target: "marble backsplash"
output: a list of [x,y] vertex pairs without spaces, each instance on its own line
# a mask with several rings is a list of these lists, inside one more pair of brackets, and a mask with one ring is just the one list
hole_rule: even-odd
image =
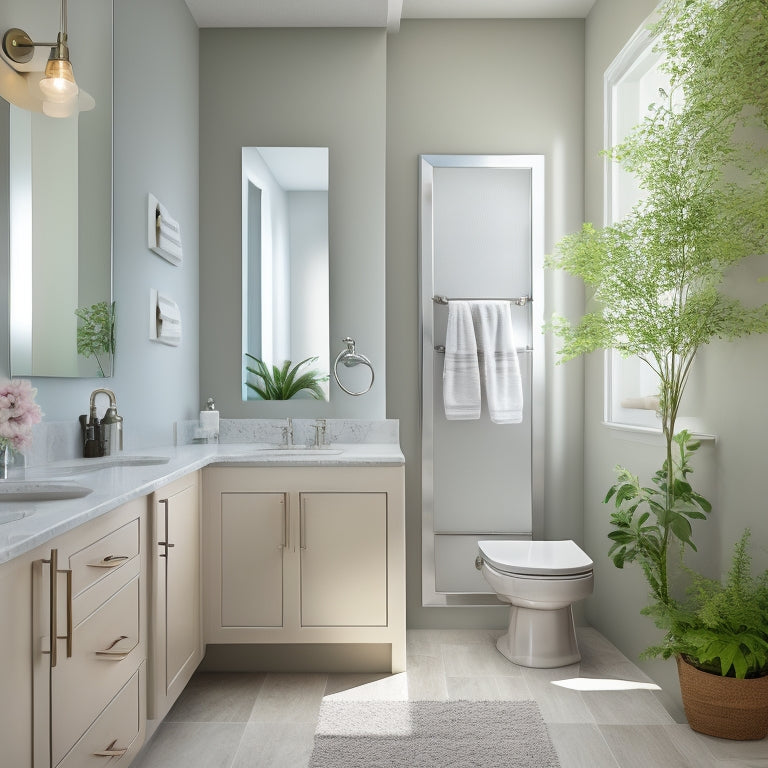
[[[326,419],[326,443],[378,443],[395,444],[399,443],[399,421],[394,419],[378,420]],[[260,443],[273,443],[278,445],[284,442],[283,429],[288,422],[284,419],[220,419],[219,442],[225,444]],[[316,419],[305,419],[293,418],[293,442],[297,445],[308,445],[314,443]],[[177,423],[177,444],[186,444],[195,442],[195,435],[199,427],[197,420]]]
[[[33,437],[31,445],[19,456],[15,456],[16,463],[28,466],[38,466],[52,462],[82,457],[82,438],[80,426],[78,422],[44,421],[33,427]],[[378,420],[326,419],[326,443],[362,443],[399,444],[399,421],[395,419]],[[267,443],[281,444],[283,440],[282,428],[286,426],[286,419],[220,419],[219,442],[224,444]],[[195,420],[175,422],[169,432],[169,445],[185,445],[195,443],[195,435],[199,430],[199,422]],[[294,445],[308,445],[314,443],[316,419],[298,419],[293,419]]]

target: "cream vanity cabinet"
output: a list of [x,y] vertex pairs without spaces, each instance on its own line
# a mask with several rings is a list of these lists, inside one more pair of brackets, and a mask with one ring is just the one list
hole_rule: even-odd
[[201,593],[199,472],[195,472],[167,485],[151,496],[152,533],[150,546],[151,602],[149,717],[154,720],[162,720],[203,658]]
[[[21,585],[26,581],[30,608],[23,612],[17,604],[11,614],[25,628],[28,650],[30,627],[32,632],[32,761],[14,758],[6,764],[42,768],[89,768],[119,758],[127,765],[144,742],[146,712],[146,627],[144,601],[146,566],[142,541],[146,533],[147,509],[146,498],[139,498],[50,541],[47,545],[10,563],[19,573]],[[27,735],[23,732],[3,735],[3,760]],[[5,712],[4,725],[15,722],[26,696],[12,712]],[[9,596],[3,584],[4,600]]]
[[281,467],[211,467],[204,470],[204,633],[206,643],[226,644],[233,643],[378,643],[391,645],[391,671],[403,671],[405,662],[404,541],[403,466],[350,467]]

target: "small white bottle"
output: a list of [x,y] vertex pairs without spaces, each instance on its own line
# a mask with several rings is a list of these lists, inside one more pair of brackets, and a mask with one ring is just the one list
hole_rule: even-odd
[[213,397],[209,397],[207,401],[207,405],[206,409],[200,411],[199,418],[201,433],[201,437],[205,438],[209,442],[218,442],[219,436],[219,412],[216,408]]

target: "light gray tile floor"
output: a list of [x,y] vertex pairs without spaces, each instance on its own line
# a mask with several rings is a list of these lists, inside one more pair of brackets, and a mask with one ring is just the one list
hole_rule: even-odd
[[339,700],[447,700],[454,699],[509,700],[532,699],[538,702],[563,768],[768,768],[768,741],[738,742],[705,737],[674,721],[662,704],[662,696],[646,687],[611,690],[619,680],[647,686],[652,681],[595,630],[583,627],[578,631],[582,663],[554,670],[537,670],[519,667],[504,659],[494,648],[498,633],[485,630],[410,630],[407,637],[407,672],[398,675],[247,673],[197,673],[136,760],[133,768],[307,768],[317,716],[323,698]]

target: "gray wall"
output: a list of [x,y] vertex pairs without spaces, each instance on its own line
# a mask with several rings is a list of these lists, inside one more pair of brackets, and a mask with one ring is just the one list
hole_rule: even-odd
[[[380,30],[340,29],[204,29],[200,31],[200,170],[201,294],[200,385],[203,396],[213,395],[224,417],[266,418],[288,416],[310,416],[383,418],[385,413],[384,228],[386,97],[386,31]],[[341,350],[343,336],[355,337],[359,351],[372,359],[377,380],[370,393],[357,398],[343,394],[333,382],[329,402],[242,402],[241,319],[241,148],[245,146],[327,146],[329,150],[330,343],[331,361]]]
[[[419,337],[417,219],[418,155],[423,153],[538,154],[546,155],[546,248],[580,224],[583,216],[583,89],[584,23],[580,21],[404,21],[398,33],[387,38],[387,416],[400,419],[401,445],[406,457],[408,626],[417,627],[502,626],[507,609],[421,608],[421,484],[419,410]],[[533,342],[545,344],[547,379],[547,422],[545,519],[540,527],[545,537],[582,539],[582,365],[578,362],[554,368],[551,340],[536,337]],[[555,310],[576,318],[583,310],[582,286],[559,275],[547,275],[545,313]]]
[[[747,525],[752,528],[755,566],[768,566],[768,536],[765,525],[766,506],[764,490],[765,381],[768,376],[768,337],[752,337],[730,344],[714,343],[700,353],[695,375],[707,432],[717,435],[717,441],[707,443],[695,460],[695,484],[714,504],[712,519],[694,526],[694,538],[700,553],[689,562],[716,577],[728,566],[733,544]],[[595,595],[587,603],[587,619],[632,659],[660,637],[651,620],[638,613],[647,602],[648,590],[638,568],[615,569],[606,556],[609,509],[600,502],[614,479],[613,468],[618,462],[645,479],[663,463],[663,440],[609,429],[603,425],[603,355],[594,353],[586,363],[584,544],[596,563]],[[603,72],[656,5],[655,0],[598,0],[586,22],[586,219],[602,225],[603,185],[603,162],[597,153],[603,145]],[[752,258],[731,277],[731,287],[735,294],[754,303],[768,301],[768,289],[756,279],[768,273],[768,258]],[[677,677],[673,662],[650,661],[640,663],[674,698],[678,697]]]
[[[46,420],[70,420],[76,424],[78,415],[86,412],[91,390],[106,385],[116,392],[119,412],[124,416],[126,448],[135,448],[170,443],[172,421],[194,417],[198,409],[198,238],[197,234],[198,190],[198,30],[183,0],[114,0],[114,208],[113,279],[117,313],[115,376],[110,379],[83,379],[33,378]],[[180,222],[184,239],[184,266],[173,267],[146,248],[146,195],[151,190]],[[180,305],[185,334],[181,346],[172,348],[148,342],[150,287],[165,291]],[[3,317],[0,338],[0,376],[9,376],[7,318]],[[7,291],[7,245],[0,253],[2,290]],[[51,23],[54,34],[58,17],[54,14]]]

